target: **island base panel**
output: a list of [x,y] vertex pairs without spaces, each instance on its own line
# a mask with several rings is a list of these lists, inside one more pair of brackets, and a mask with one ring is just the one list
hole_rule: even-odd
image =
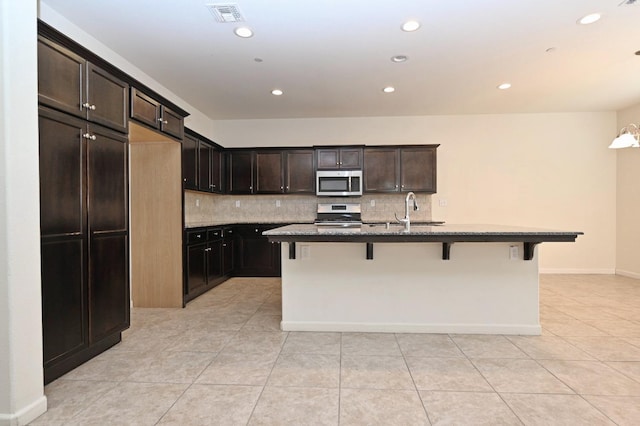
[[438,243],[376,243],[375,259],[366,260],[366,243],[298,243],[296,248],[299,252],[295,259],[289,259],[289,244],[282,244],[282,329],[288,331],[400,332],[539,335],[541,331],[539,320],[538,271],[537,256],[529,261],[510,259],[510,247],[514,243],[458,243],[451,248],[456,254],[449,260],[442,260],[442,245]]

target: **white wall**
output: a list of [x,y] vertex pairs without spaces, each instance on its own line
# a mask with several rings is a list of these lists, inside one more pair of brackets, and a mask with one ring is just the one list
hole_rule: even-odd
[[[616,273],[640,279],[640,148],[617,150],[617,245],[616,250],[617,256]],[[640,104],[618,112],[618,128],[622,128],[630,123],[640,124]]]
[[[294,119],[270,120],[222,120],[214,122],[214,140],[226,147],[257,146],[285,146],[327,144],[440,144],[438,151],[438,194],[433,197],[433,218],[453,223],[488,223],[583,231],[576,243],[545,243],[536,249],[540,255],[540,267],[543,272],[613,273],[615,269],[616,154],[606,147],[616,132],[616,114],[612,112],[594,113],[522,114],[447,116]],[[447,201],[447,207],[439,207],[440,199]]]
[[36,1],[0,0],[0,222],[0,425],[12,425],[25,424],[46,410],[46,399],[43,393],[43,373],[40,290],[41,286],[39,254],[40,250],[38,133],[37,96]]
[[191,129],[207,137],[212,138],[212,121],[201,112],[192,106],[128,61],[58,13],[44,2],[40,2],[39,18],[56,29],[118,68],[149,87],[182,108],[191,114],[185,120],[185,125]]

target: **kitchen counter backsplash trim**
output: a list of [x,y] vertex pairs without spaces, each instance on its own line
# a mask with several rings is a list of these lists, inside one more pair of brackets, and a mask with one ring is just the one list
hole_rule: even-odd
[[[214,226],[238,223],[313,223],[316,217],[318,202],[361,202],[362,214],[362,221],[367,222],[395,222],[394,212],[401,218],[404,214],[404,201],[406,194],[379,194],[348,198],[336,197],[318,197],[310,195],[260,195],[245,196],[209,194],[194,191],[185,191],[185,227],[190,228],[204,226]],[[417,194],[417,200],[420,210],[411,213],[412,220],[418,222],[422,221],[427,222],[431,220],[431,194]]]

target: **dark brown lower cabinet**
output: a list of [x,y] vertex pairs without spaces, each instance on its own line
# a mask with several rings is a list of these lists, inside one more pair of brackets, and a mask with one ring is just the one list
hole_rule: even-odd
[[224,269],[225,262],[224,237],[224,230],[220,228],[198,228],[186,230],[186,238],[187,244],[185,248],[184,265],[184,301],[185,303],[191,300],[221,283],[230,276]]
[[120,341],[122,331],[129,327],[129,316],[128,187],[128,142],[126,136],[63,113],[40,107],[39,112],[40,167],[41,245],[43,343],[45,383],[48,383]]
[[234,226],[235,236],[235,263],[234,276],[243,276],[276,277],[281,275],[281,266],[280,243],[270,243],[267,238],[262,235],[264,231],[284,225],[262,224],[247,225],[238,225]]
[[280,243],[270,243],[266,237],[262,236],[262,232],[285,224],[243,224],[220,227],[200,228],[193,228],[185,230],[184,269],[184,298],[185,304],[233,276],[277,277],[281,275]]

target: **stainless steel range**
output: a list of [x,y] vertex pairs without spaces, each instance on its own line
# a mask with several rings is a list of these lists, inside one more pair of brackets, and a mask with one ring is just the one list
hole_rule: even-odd
[[325,226],[355,227],[359,227],[362,225],[361,212],[361,207],[360,203],[318,203],[317,212],[316,225]]

